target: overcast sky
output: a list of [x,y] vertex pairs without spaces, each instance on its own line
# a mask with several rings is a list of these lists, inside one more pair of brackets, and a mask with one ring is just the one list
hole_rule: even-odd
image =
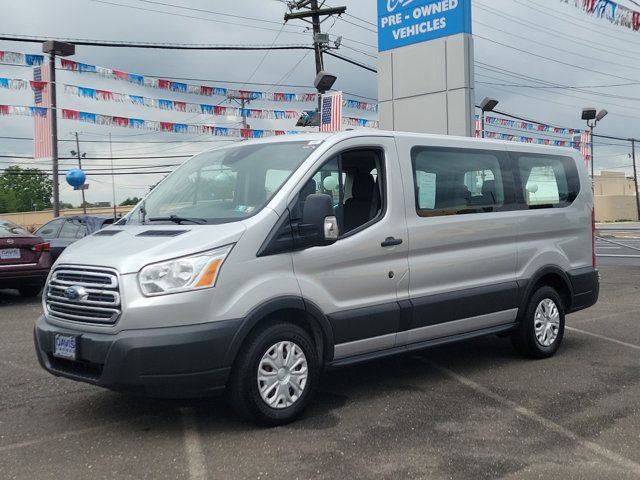
[[[476,71],[476,104],[486,95],[499,99],[502,111],[560,126],[584,128],[579,118],[582,106],[605,108],[611,113],[597,128],[601,134],[640,138],[640,33],[595,18],[559,0],[473,0]],[[286,5],[278,0],[244,0],[233,2],[217,0],[156,0],[164,3],[234,15],[226,16],[172,7],[142,0],[32,0],[28,2],[0,0],[2,14],[1,33],[31,36],[118,41],[225,44],[243,45],[310,44],[311,35],[301,21],[291,22],[280,31]],[[264,82],[265,86],[245,85],[247,89],[295,92],[311,91],[315,70],[313,54],[298,50],[265,52],[173,51],[88,47],[78,46],[73,60],[139,74],[206,79],[210,82],[194,82],[241,88],[228,82]],[[114,143],[114,156],[159,156],[197,153],[216,144],[203,142],[211,137],[141,131],[62,120],[58,123],[60,140],[71,140],[75,131],[80,132],[81,150],[89,155],[108,155],[108,144],[85,142],[91,140],[106,140],[110,131],[114,140],[140,143]],[[374,0],[344,0],[349,16],[336,20],[329,19],[322,25],[333,37],[344,36],[339,53],[374,67],[377,62],[376,8]],[[167,111],[118,103],[98,102],[66,95],[59,90],[59,105],[64,108],[147,119],[235,126],[238,120]],[[198,103],[218,103],[223,100],[138,87],[126,82],[101,78],[95,75],[59,72],[58,82],[121,92]],[[334,87],[374,103],[377,95],[376,74],[330,57],[325,57],[325,68],[339,77]],[[161,175],[118,175],[116,180],[118,203],[128,196],[142,195]],[[596,169],[629,166],[629,146],[597,145]],[[33,118],[9,116],[0,118],[0,136],[33,136]],[[88,201],[111,201],[110,177],[89,177]],[[0,154],[32,155],[33,143],[0,138]],[[33,92],[0,90],[0,104],[33,105]],[[41,44],[0,41],[0,50],[40,54]],[[31,79],[31,68],[0,65],[0,77]],[[252,108],[304,110],[313,108],[313,104],[281,104],[253,102]],[[184,159],[115,160],[117,166],[179,163]],[[250,120],[251,127],[292,129],[295,121]],[[61,200],[78,204],[80,194],[61,182]],[[540,88],[542,82],[585,88],[579,90]],[[67,141],[60,143],[60,156],[66,156],[76,145]],[[345,115],[374,118],[370,113],[350,109]],[[106,165],[102,160],[86,161],[85,168]],[[304,88],[269,85],[277,83],[308,86]],[[75,162],[64,160],[61,169],[71,168]],[[145,143],[141,141],[181,141],[185,143]],[[630,167],[616,169],[631,174]],[[10,159],[2,158],[3,169]],[[632,7],[628,0],[620,3]],[[332,0],[331,7],[341,4]]]

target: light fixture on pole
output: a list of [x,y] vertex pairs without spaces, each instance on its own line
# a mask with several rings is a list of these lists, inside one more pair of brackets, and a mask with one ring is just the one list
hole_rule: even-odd
[[42,46],[42,52],[50,55],[49,68],[49,73],[50,105],[49,114],[51,129],[52,157],[53,195],[53,209],[54,217],[58,217],[60,213],[59,184],[59,174],[57,136],[57,115],[55,63],[56,56],[65,57],[75,54],[75,45],[68,43],[50,40],[52,41],[45,41]]
[[598,112],[594,107],[583,108],[581,119],[586,121],[590,129],[590,133],[591,145],[590,152],[591,173],[592,181],[594,176],[594,129],[598,122],[600,122],[608,113],[607,109],[603,109]]
[[485,97],[482,101],[480,105],[481,111],[481,137],[484,138],[485,136],[485,112],[492,112],[495,108],[498,105],[499,101],[493,98],[489,97]]

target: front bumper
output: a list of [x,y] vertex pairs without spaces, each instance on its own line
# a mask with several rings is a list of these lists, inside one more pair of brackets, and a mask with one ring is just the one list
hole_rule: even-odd
[[[50,325],[42,315],[35,324],[34,339],[38,359],[43,368],[53,374],[115,390],[169,398],[179,398],[201,396],[217,392],[225,387],[231,368],[225,361],[229,347],[241,324],[241,320],[228,320],[197,325],[137,330],[125,330],[116,334],[92,333]],[[78,335],[77,361],[59,359],[52,355],[55,333]]]
[[30,268],[32,269],[24,268],[16,268],[16,269],[0,271],[0,288],[16,288],[23,285],[44,285],[45,282],[50,270],[49,268]]

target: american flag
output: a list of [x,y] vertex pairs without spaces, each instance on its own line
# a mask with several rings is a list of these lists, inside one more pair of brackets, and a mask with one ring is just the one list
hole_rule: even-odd
[[322,95],[321,101],[320,122],[319,130],[323,132],[327,132],[342,131],[342,92],[336,92],[330,94]]
[[591,158],[590,144],[591,140],[589,131],[585,131],[578,135],[573,135],[572,140],[574,148],[578,149],[584,158],[586,166],[589,170]]
[[581,141],[580,146],[580,152],[584,157],[587,168],[589,168],[591,160],[591,148],[590,150],[592,140],[591,135],[589,131],[581,132],[580,141]]
[[[51,124],[50,113],[48,111],[46,116],[42,116],[38,115],[34,116],[34,158],[44,158],[49,159],[53,156],[52,147]],[[45,64],[34,67],[33,79],[37,82],[47,82],[47,85],[42,89],[35,89],[34,94],[34,100],[35,106],[50,108],[50,90],[51,86],[50,81],[49,68],[48,64]]]

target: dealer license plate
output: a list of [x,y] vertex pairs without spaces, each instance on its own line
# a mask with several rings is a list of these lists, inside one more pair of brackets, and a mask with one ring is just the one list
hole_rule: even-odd
[[20,253],[20,249],[16,248],[11,248],[7,249],[0,249],[0,259],[20,259],[21,255]]
[[53,355],[56,357],[71,360],[76,360],[77,346],[77,339],[78,337],[71,335],[56,334],[54,341],[54,348]]

